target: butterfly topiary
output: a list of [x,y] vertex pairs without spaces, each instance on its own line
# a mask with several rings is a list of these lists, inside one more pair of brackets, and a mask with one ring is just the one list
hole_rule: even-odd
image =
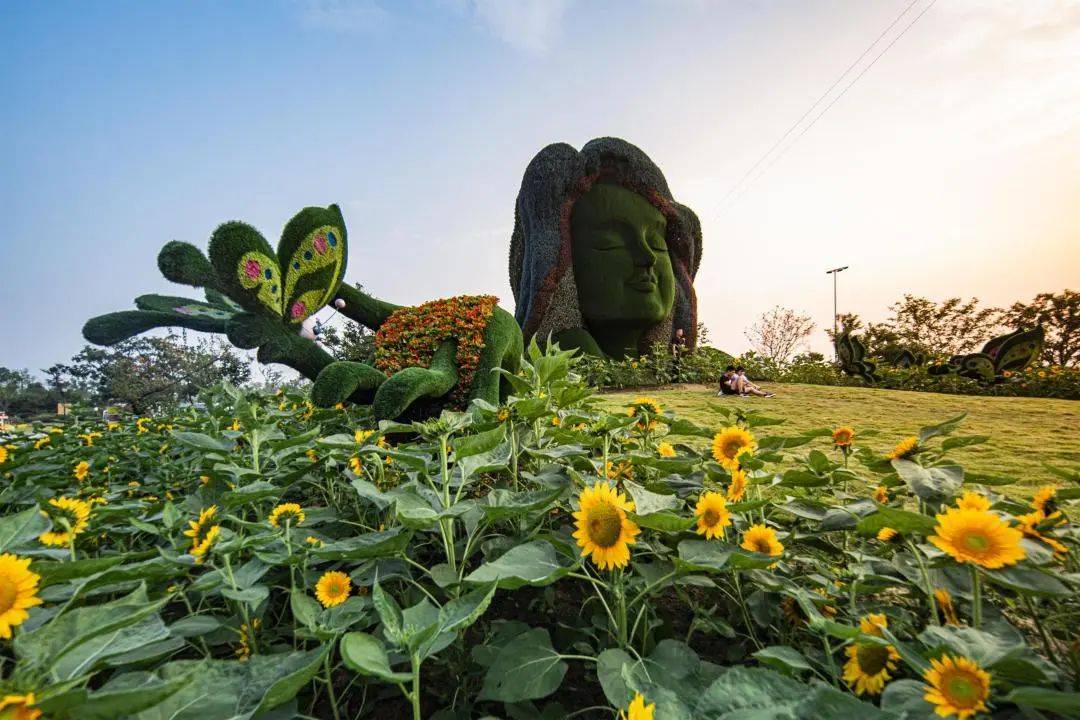
[[929,367],[928,372],[933,375],[944,375],[952,373],[984,383],[994,383],[1003,381],[1010,374],[1024,369],[1040,356],[1045,338],[1045,330],[1040,326],[1030,329],[1018,329],[1011,333],[994,338],[985,344],[980,352],[953,356],[947,362]]
[[[342,212],[337,206],[304,208],[285,225],[276,252],[254,227],[236,220],[219,226],[210,237],[208,256],[189,243],[173,241],[165,245],[158,256],[159,269],[168,280],[205,289],[206,300],[147,294],[136,299],[137,310],[117,312],[90,319],[82,329],[87,341],[109,346],[156,327],[178,327],[223,334],[237,347],[256,350],[259,362],[286,364],[313,381],[313,401],[326,406],[347,400],[372,404],[374,414],[381,418],[397,418],[420,400],[461,404],[474,397],[497,402],[501,387],[495,369],[503,367],[516,371],[522,346],[520,329],[512,316],[495,305],[495,298],[459,298],[406,309],[377,299],[342,283],[348,259],[347,234]],[[376,331],[388,322],[387,331],[376,335],[383,344],[376,367],[354,362],[336,362],[316,341],[301,334],[303,322],[331,302],[346,316]],[[454,312],[466,307],[470,323],[459,324]]]

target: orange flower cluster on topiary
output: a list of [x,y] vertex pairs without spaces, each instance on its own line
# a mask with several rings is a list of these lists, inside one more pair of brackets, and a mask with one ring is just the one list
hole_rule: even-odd
[[463,405],[469,395],[484,346],[485,329],[498,300],[495,296],[460,296],[432,301],[417,306],[401,308],[390,315],[376,333],[376,368],[389,376],[407,367],[429,367],[436,349],[446,340],[455,339],[457,343],[456,359],[459,381],[449,397],[454,404]]

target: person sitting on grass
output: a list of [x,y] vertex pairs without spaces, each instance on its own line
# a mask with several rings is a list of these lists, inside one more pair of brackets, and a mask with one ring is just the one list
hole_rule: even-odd
[[753,395],[763,397],[774,397],[773,393],[764,391],[759,387],[748,379],[743,366],[738,366],[735,370],[735,374],[731,381],[732,388],[741,396]]
[[720,386],[717,395],[735,395],[739,394],[734,385],[734,380],[737,375],[735,365],[728,365],[720,379]]

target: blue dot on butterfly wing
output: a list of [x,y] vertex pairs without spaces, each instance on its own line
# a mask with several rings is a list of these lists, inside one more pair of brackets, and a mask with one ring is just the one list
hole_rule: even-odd
[[276,295],[278,291],[278,287],[276,284],[271,286],[271,293]]
[[309,261],[312,257],[312,253],[309,251],[305,251],[304,254],[304,259]]
[[336,246],[337,238],[333,232],[329,232],[327,236],[330,246]]
[[293,269],[298,270],[299,270],[301,266],[299,262],[298,261],[294,261],[292,265]]
[[264,276],[267,280],[271,279],[273,274],[271,269],[268,268],[264,270]]

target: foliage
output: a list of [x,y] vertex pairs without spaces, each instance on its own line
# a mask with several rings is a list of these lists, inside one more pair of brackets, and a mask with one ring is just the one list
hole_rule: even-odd
[[30,417],[54,409],[59,395],[52,393],[27,370],[11,369],[0,366],[0,411],[15,417]]
[[815,325],[809,316],[798,313],[791,309],[777,306],[761,316],[745,333],[754,351],[765,358],[780,364],[787,363],[800,345],[804,343],[813,331]]
[[[865,446],[858,426],[851,446],[832,447],[832,423],[796,433],[758,412],[719,406],[716,425],[700,426],[643,397],[608,413],[577,374],[570,353],[530,346],[518,373],[501,373],[514,390],[503,406],[481,401],[420,423],[375,422],[365,406],[317,409],[295,393],[243,393],[224,385],[202,395],[205,409],[115,423],[23,428],[3,438],[0,551],[29,560],[40,602],[21,618],[10,614],[0,694],[57,719],[89,717],[226,719],[260,717],[381,718],[562,717],[606,707],[598,717],[655,704],[655,720],[756,715],[801,718],[930,718],[930,684],[946,702],[961,702],[930,668],[930,660],[956,656],[991,678],[984,698],[1001,717],[1042,712],[1075,715],[1077,670],[1067,656],[1077,604],[1075,561],[1076,470],[1061,470],[1064,487],[1019,500],[1003,497],[966,474],[951,454],[986,438],[959,434],[963,415],[905,432],[916,439],[903,458],[891,462]],[[936,548],[939,519],[959,502],[986,507],[978,521],[1025,529],[1020,560],[997,569],[958,561]],[[608,572],[581,555],[583,532],[599,544],[616,509],[592,498],[588,511],[599,526],[584,525],[581,496],[602,479],[624,496],[630,563]],[[881,656],[881,647],[897,653],[880,693],[853,694],[852,663]],[[90,510],[81,532],[49,500],[61,496]],[[725,515],[694,514],[697,501],[706,491],[723,494]],[[702,449],[722,429],[753,452]],[[67,547],[45,548],[38,537],[63,531]],[[705,539],[702,524],[723,528],[719,538]],[[886,525],[898,531],[891,542],[875,539]],[[950,520],[950,543],[966,527]],[[731,499],[736,474],[747,486]],[[885,488],[868,498],[863,487]]]
[[902,299],[889,308],[893,315],[878,327],[871,323],[866,333],[876,340],[870,347],[871,354],[883,352],[888,345],[901,345],[929,355],[950,356],[974,350],[1000,327],[999,310],[992,308],[980,308],[978,299],[974,298],[966,301],[957,297],[938,302],[927,298],[905,294]]

